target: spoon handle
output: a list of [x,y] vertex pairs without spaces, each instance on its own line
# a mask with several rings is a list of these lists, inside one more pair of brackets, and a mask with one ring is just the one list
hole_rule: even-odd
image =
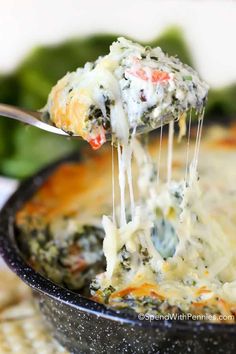
[[68,136],[68,134],[62,130],[55,127],[51,125],[45,123],[40,120],[41,114],[40,112],[34,112],[23,109],[13,106],[5,104],[0,103],[0,116],[2,116],[20,121],[21,122],[41,129],[47,131],[61,135],[65,135]]

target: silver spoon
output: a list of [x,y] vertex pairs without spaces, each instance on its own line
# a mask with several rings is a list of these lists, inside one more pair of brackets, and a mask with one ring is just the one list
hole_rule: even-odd
[[[32,111],[5,104],[0,103],[0,116],[11,118],[32,126],[39,128],[46,131],[60,135],[69,136],[80,138],[80,136],[76,135],[72,135],[58,128],[51,124],[45,123],[43,113],[39,111]],[[155,129],[168,123],[175,118],[170,114],[165,114],[159,118],[155,127],[151,127],[148,125],[144,125],[138,126],[136,130],[136,134],[147,133],[147,132]],[[112,135],[110,131],[106,135],[106,140],[111,140]]]

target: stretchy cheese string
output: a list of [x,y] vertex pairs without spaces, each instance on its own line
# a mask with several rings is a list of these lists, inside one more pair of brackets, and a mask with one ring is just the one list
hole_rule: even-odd
[[127,176],[129,192],[130,200],[130,206],[132,220],[134,217],[135,209],[134,194],[133,189],[132,172],[132,166],[131,166],[133,150],[132,152],[132,137],[130,142],[127,148],[127,155],[128,153],[127,160]]
[[202,133],[202,129],[203,125],[204,115],[205,109],[202,109],[202,110],[199,115],[200,126],[199,130],[199,134],[197,144],[196,151],[195,168],[196,171],[198,163],[200,149],[200,145]]
[[112,141],[112,172],[112,210],[113,222],[116,226],[116,221],[115,204],[115,169],[114,152],[114,142]]
[[126,218],[125,199],[125,192],[126,182],[124,158],[124,146],[121,146],[121,144],[119,142],[117,147],[118,155],[118,160],[119,172],[118,177],[119,175],[120,196],[120,227],[125,225],[126,223]]
[[157,183],[159,183],[160,177],[161,160],[162,147],[163,131],[163,120],[161,120],[160,134],[159,145],[158,157],[157,166]]
[[194,152],[193,163],[193,170],[196,174],[197,169],[199,154],[200,150],[200,146],[202,131],[203,122],[204,114],[204,109],[203,109],[199,112],[198,117],[198,123],[196,139]]
[[188,132],[187,143],[186,156],[186,160],[185,177],[185,183],[187,184],[188,175],[189,165],[189,157],[190,143],[191,131],[192,115],[192,108],[190,111],[189,117]]
[[172,169],[173,151],[173,147],[174,129],[174,121],[171,121],[169,124],[168,142],[168,148],[167,165],[167,184],[169,185],[171,181],[172,173]]

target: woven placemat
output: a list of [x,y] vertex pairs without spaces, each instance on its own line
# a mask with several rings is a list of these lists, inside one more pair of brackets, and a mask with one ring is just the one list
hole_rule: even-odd
[[0,354],[14,353],[21,354],[69,354],[66,350],[61,347],[52,337],[45,328],[44,322],[41,316],[35,307],[30,289],[10,271],[0,268]]

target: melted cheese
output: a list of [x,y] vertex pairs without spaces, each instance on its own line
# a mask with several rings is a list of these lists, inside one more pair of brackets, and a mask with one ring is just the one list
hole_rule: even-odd
[[[231,315],[230,309],[234,309],[236,305],[236,296],[234,291],[236,275],[236,258],[234,250],[236,246],[235,233],[235,226],[230,217],[226,218],[221,214],[214,215],[214,211],[221,203],[221,196],[216,185],[212,194],[202,194],[201,189],[201,184],[198,180],[197,168],[203,117],[200,117],[193,158],[189,168],[188,183],[172,181],[168,184],[164,182],[154,183],[150,177],[155,167],[150,161],[150,157],[137,140],[132,141],[134,157],[140,169],[138,182],[140,198],[136,204],[134,216],[131,221],[120,227],[116,227],[108,217],[103,217],[103,225],[105,230],[104,251],[107,261],[107,272],[97,277],[102,290],[112,285],[116,291],[111,297],[111,306],[118,306],[123,303],[119,293],[127,289],[126,293],[141,299],[145,296],[153,296],[151,291],[147,291],[145,284],[153,284],[149,290],[158,285],[158,293],[167,300],[170,306],[177,306],[183,311],[203,311],[203,306],[210,309],[204,311]],[[164,239],[171,241],[177,236],[174,253],[170,256],[164,257],[160,248],[158,249],[152,237],[153,226],[159,220],[171,223],[172,229],[170,236],[168,226],[164,230]],[[130,257],[129,270],[124,270],[120,257],[121,252],[124,246]],[[147,250],[148,259],[144,264],[141,250]],[[133,288],[140,289],[139,295],[131,292]],[[140,311],[141,307],[136,306],[136,310]]]
[[94,63],[87,63],[83,68],[79,68],[75,72],[69,73],[54,86],[49,96],[47,104],[44,109],[52,123],[58,127],[73,134],[79,135],[89,142],[95,149],[100,147],[106,140],[107,134],[112,135],[113,141],[115,140],[127,146],[130,132],[135,132],[139,128],[148,131],[179,117],[183,112],[187,111],[192,107],[199,111],[204,103],[207,95],[208,87],[206,83],[201,80],[196,72],[190,67],[182,63],[175,57],[170,57],[162,52],[161,48],[153,48],[145,47],[122,38],[120,38],[110,46],[110,53],[103,57],[98,58]]
[[[54,88],[50,96],[48,106],[53,121],[59,126],[73,128],[72,132],[80,134],[87,140],[97,140],[98,133],[102,144],[105,140],[104,124],[100,124],[109,121],[113,144],[117,145],[118,157],[118,178],[120,190],[120,217],[117,223],[115,212],[116,206],[113,187],[113,218],[103,216],[102,223],[105,233],[103,248],[107,263],[106,272],[96,277],[100,287],[98,292],[103,298],[106,289],[110,287],[115,290],[111,297],[112,305],[117,297],[117,303],[121,303],[124,299],[120,299],[121,294],[133,294],[137,297],[152,296],[153,292],[167,301],[170,306],[176,306],[183,311],[194,311],[193,306],[201,308],[209,306],[210,310],[225,313],[236,307],[236,293],[234,289],[236,279],[235,226],[232,220],[223,219],[220,213],[214,216],[214,206],[208,196],[203,194],[198,177],[198,164],[204,112],[204,105],[207,92],[207,85],[201,81],[195,71],[171,57],[166,56],[159,48],[149,49],[121,38],[112,45],[109,54],[69,75]],[[157,168],[147,152],[135,137],[137,129],[144,126],[149,130],[166,123],[163,118],[167,113],[172,115],[172,120],[169,124],[169,134],[167,170],[167,180],[161,180],[159,173],[161,157],[159,152]],[[174,120],[179,118],[180,138],[186,133],[186,113],[194,107],[199,117],[194,153],[190,164],[189,148],[190,140],[191,113],[188,132],[185,175],[178,181],[172,179]],[[133,158],[139,169],[139,176],[137,180],[138,198],[134,198],[131,163]],[[97,120],[90,117],[91,106],[99,109],[101,113]],[[65,91],[72,85],[74,92],[70,102]],[[71,106],[72,117],[67,110],[71,102],[75,105],[75,110]],[[218,190],[214,190],[214,200],[219,200]],[[74,115],[81,114],[79,121],[74,122]],[[115,179],[113,175],[113,186]]]

